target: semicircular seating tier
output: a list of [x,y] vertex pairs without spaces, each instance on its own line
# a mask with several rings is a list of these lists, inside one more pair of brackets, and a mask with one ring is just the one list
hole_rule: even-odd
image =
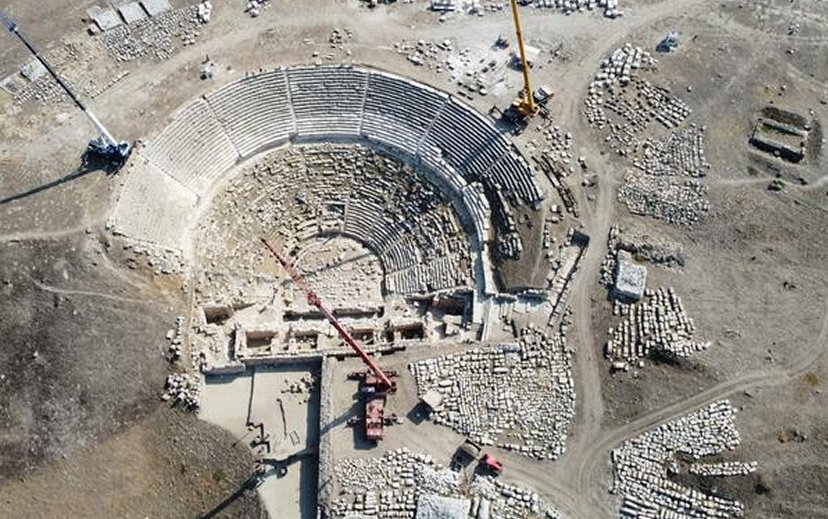
[[[225,192],[216,196],[210,210],[200,222],[198,227],[200,265],[221,267],[204,267],[210,274],[208,283],[198,289],[200,295],[215,294],[214,301],[221,295],[241,292],[232,283],[233,279],[254,279],[258,268],[255,261],[260,236],[267,236],[275,246],[289,255],[303,256],[306,245],[321,236],[342,235],[362,243],[373,251],[382,266],[386,292],[401,294],[428,293],[473,287],[473,254],[469,240],[444,193],[407,165],[361,146],[324,144],[291,149],[269,155],[230,181]],[[232,218],[240,206],[246,209],[244,217]],[[272,282],[268,279],[265,298]],[[225,282],[222,278],[232,272]]]
[[535,205],[544,197],[531,167],[489,119],[446,93],[416,82],[374,69],[340,66],[301,66],[250,74],[199,98],[178,110],[170,124],[144,145],[132,159],[110,223],[115,231],[135,239],[182,250],[188,247],[182,227],[219,180],[241,162],[261,152],[290,143],[315,142],[366,142],[412,163],[451,198],[460,217],[482,247],[491,240],[492,213],[500,214],[504,202]]

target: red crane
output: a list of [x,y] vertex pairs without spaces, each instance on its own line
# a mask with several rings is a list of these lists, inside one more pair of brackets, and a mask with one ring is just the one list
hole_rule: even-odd
[[363,379],[363,384],[360,392],[365,396],[365,418],[366,434],[369,440],[376,441],[382,439],[384,422],[384,407],[386,393],[396,391],[396,382],[384,372],[362,348],[348,331],[341,324],[329,309],[325,307],[318,295],[312,290],[303,277],[284,256],[269,244],[265,238],[260,238],[263,244],[284,268],[298,287],[303,291],[309,304],[317,308],[337,331],[342,338],[356,353],[368,367],[371,373],[366,375]]

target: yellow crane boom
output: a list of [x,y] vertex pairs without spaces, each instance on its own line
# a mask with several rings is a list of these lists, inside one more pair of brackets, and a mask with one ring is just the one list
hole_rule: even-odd
[[530,116],[536,114],[538,109],[534,100],[531,85],[529,71],[529,63],[526,56],[518,10],[517,0],[511,0],[511,5],[519,50],[524,80],[524,93],[518,100],[518,111],[525,116]]

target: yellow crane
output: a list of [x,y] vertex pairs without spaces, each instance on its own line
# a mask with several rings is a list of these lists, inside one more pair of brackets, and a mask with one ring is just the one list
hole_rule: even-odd
[[530,81],[529,66],[529,62],[527,59],[518,10],[517,0],[511,0],[511,5],[517,40],[521,62],[522,71],[524,80],[524,89],[522,93],[515,102],[514,107],[522,117],[530,117],[536,115],[539,109],[534,99]]

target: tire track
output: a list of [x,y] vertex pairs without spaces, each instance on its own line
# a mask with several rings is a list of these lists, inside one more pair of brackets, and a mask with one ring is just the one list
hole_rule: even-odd
[[[631,437],[642,433],[660,424],[683,415],[705,405],[725,397],[737,391],[757,387],[775,386],[790,382],[803,375],[824,356],[828,342],[828,301],[826,301],[826,309],[820,334],[808,350],[799,360],[788,368],[750,373],[744,375],[709,388],[689,398],[676,402],[608,432],[595,445],[590,455],[578,469],[576,479],[580,495],[590,495],[590,490],[599,487],[595,474],[598,463],[607,455],[612,447]],[[593,496],[593,504],[598,500]]]

